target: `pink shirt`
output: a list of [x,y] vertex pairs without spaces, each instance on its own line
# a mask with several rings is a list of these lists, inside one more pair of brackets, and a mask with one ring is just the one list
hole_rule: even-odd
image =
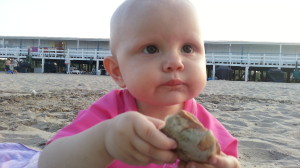
[[[67,136],[71,136],[83,131],[105,120],[113,118],[118,115],[125,112],[130,111],[138,111],[135,101],[135,98],[129,93],[127,89],[122,90],[114,90],[105,95],[90,106],[88,109],[80,111],[79,113],[72,123],[59,131],[48,143],[50,143],[55,140]],[[184,110],[188,111],[195,115],[199,120],[207,129],[211,130],[217,139],[221,147],[221,149],[225,154],[237,157],[238,149],[238,144],[237,139],[232,136],[220,122],[207,111],[204,107],[197,103],[194,99],[191,99],[187,101],[186,100]],[[152,164],[145,166],[129,166],[121,162],[116,160],[108,168],[172,168],[178,167],[174,164],[158,165]]]

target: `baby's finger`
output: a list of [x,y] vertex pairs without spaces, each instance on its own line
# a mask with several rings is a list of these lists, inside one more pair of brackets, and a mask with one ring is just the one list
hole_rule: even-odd
[[181,168],[216,168],[214,166],[207,164],[195,162],[189,162],[185,165],[183,165],[185,166]]
[[217,156],[213,156],[209,159],[209,163],[215,167],[218,168],[240,168],[239,162],[238,161],[235,157],[229,156],[221,156],[215,155]]
[[160,131],[152,121],[155,121],[151,119],[146,119],[144,120],[137,120],[134,124],[134,128],[138,136],[142,139],[150,144],[151,144],[157,148],[166,150],[175,149],[176,147],[176,141],[168,137]]
[[149,157],[148,157],[141,153],[137,152],[133,153],[129,153],[128,155],[130,156],[127,156],[131,158],[127,160],[129,160],[132,161],[127,163],[131,164],[138,165],[146,165],[150,163],[149,161]]
[[164,127],[165,123],[165,121],[155,118],[147,116],[148,119],[154,124],[157,129],[162,129],[160,128]]
[[136,144],[137,140],[132,140],[127,146],[126,144],[126,148],[120,148],[120,151],[124,151],[121,156],[120,156],[116,159],[120,159],[123,162],[132,165],[146,165],[150,163],[151,161],[152,160],[148,156],[143,153],[141,153],[138,149],[137,151]]
[[150,144],[142,139],[138,137],[136,137],[132,142],[135,149],[136,150],[140,153],[147,156],[148,158],[148,160],[143,160],[144,162],[153,163],[171,163],[176,161],[177,157],[174,153],[168,150],[162,150],[155,147]]

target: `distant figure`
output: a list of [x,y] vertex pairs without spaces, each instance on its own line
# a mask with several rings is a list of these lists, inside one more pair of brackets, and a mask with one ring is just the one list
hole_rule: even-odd
[[300,70],[296,68],[293,72],[293,77],[296,83],[298,83],[300,80]]
[[12,59],[12,62],[11,63],[13,67],[13,73],[17,73],[18,71],[18,67],[19,65],[17,60],[16,59]]
[[10,73],[11,73],[11,68],[10,70],[11,62],[10,58],[6,58],[8,59],[5,61],[5,70],[7,74]]

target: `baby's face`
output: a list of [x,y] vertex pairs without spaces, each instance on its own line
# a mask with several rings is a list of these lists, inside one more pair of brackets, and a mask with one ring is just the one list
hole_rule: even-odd
[[201,36],[198,20],[190,5],[185,0],[144,0],[142,1],[135,1],[136,5],[133,5],[134,9],[128,10],[127,16],[128,20],[122,24],[118,31],[117,43],[112,49],[117,59],[124,82],[126,86],[139,103],[144,103],[154,105],[170,105],[179,104],[198,95],[203,89],[206,83],[206,64],[204,46]]

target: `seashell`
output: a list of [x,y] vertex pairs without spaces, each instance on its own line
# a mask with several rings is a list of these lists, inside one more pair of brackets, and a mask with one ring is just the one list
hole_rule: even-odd
[[203,163],[207,163],[210,156],[220,154],[220,146],[217,141],[212,132],[207,129],[199,122],[197,118],[190,113],[183,110],[178,113],[173,115],[171,115],[166,117],[166,125],[160,130],[169,137],[173,139],[177,142],[177,147],[174,152],[178,155],[179,159],[185,162],[193,161]]

